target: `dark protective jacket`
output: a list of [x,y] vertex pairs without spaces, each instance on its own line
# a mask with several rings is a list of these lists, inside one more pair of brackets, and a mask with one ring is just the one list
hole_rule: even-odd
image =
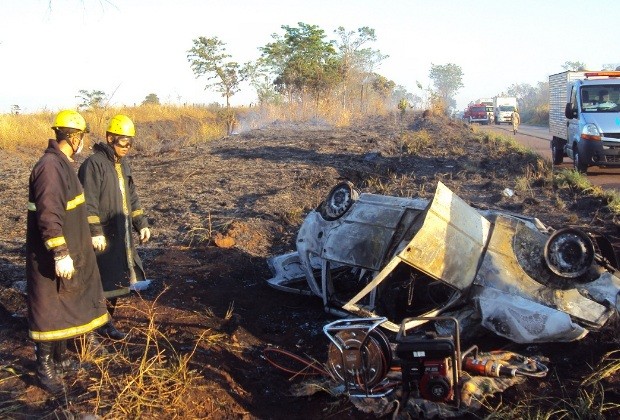
[[105,143],[98,143],[93,146],[94,153],[82,163],[78,172],[78,176],[84,188],[91,236],[105,235],[107,247],[102,251],[96,253],[105,296],[110,298],[129,294],[129,285],[145,279],[142,263],[136,250],[131,228],[133,226],[137,231],[149,225],[141,206],[128,162],[123,158],[117,163],[113,148]]
[[[71,162],[61,150],[55,140],[50,140],[45,153],[32,169],[29,181],[29,195],[26,246],[26,265],[29,336],[36,341],[49,341],[66,339],[84,334],[107,323],[109,319],[87,221],[87,215],[83,191]],[[73,259],[75,272],[70,280],[56,279],[54,258],[68,255]]]

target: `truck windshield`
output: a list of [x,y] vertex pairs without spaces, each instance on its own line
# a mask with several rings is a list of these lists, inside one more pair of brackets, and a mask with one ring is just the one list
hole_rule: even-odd
[[486,112],[486,108],[484,107],[472,107],[471,110],[471,112]]
[[582,86],[581,91],[581,107],[584,112],[620,112],[620,84],[614,85],[596,85]]
[[507,111],[511,112],[515,110],[515,107],[513,106],[501,106],[500,105],[499,110],[503,112],[507,112]]

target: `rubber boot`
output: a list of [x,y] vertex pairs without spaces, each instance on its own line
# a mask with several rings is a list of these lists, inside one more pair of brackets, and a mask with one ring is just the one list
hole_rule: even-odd
[[64,391],[64,385],[61,378],[57,375],[53,358],[54,354],[55,344],[54,342],[37,342],[36,345],[37,369],[37,376],[40,384],[45,390],[55,395],[61,395]]
[[106,324],[98,329],[97,332],[99,335],[116,340],[121,340],[126,338],[127,334],[122,332],[115,327],[113,323],[112,319],[117,303],[117,298],[110,298],[107,302],[107,308],[110,315],[110,321]]
[[85,343],[88,349],[93,353],[100,356],[107,355],[108,351],[102,343],[97,337],[96,333],[92,331],[85,335]]
[[109,321],[108,323],[98,329],[97,332],[102,336],[110,338],[116,340],[121,340],[126,338],[127,334],[122,332],[115,327],[112,321]]
[[70,358],[67,349],[67,340],[62,340],[55,342],[53,357],[57,374],[62,377],[64,374],[77,372],[78,368],[78,363]]

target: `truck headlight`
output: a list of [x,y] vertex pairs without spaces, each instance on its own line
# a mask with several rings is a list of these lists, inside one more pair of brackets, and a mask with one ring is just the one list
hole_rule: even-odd
[[581,133],[581,138],[587,140],[599,141],[601,140],[601,136],[599,131],[595,124],[589,123],[584,126]]

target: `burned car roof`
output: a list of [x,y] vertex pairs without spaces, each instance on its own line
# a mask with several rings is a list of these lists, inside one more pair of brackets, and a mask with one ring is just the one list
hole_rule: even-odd
[[[405,198],[357,192],[351,183],[343,182],[336,185],[317,209],[308,214],[298,232],[296,251],[270,258],[268,262],[273,274],[267,283],[276,289],[321,297],[326,311],[341,316],[385,316],[384,328],[397,332],[402,319],[451,313],[475,314],[481,325],[499,335],[520,343],[576,340],[605,325],[619,307],[620,280],[615,273],[615,253],[606,239],[571,228],[555,231],[543,225],[538,219],[501,211],[479,210],[469,205],[440,182],[432,200]],[[425,321],[415,320],[405,327],[413,327]]]

